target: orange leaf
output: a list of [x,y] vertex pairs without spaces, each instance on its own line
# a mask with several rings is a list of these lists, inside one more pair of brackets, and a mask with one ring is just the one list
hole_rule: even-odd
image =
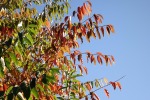
[[106,65],[108,65],[109,59],[107,55],[105,55],[105,61]]
[[85,15],[87,14],[86,10],[84,6],[83,7],[82,5],[81,10],[84,16]]
[[78,7],[78,10],[77,10],[80,15],[82,12],[81,7]]
[[107,97],[109,98],[109,93],[107,89],[104,89],[104,91]]
[[87,68],[83,66],[83,68],[86,74],[88,74]]
[[115,82],[117,87],[119,87],[120,91],[122,89],[121,84],[119,82]]
[[111,56],[112,61],[115,63],[115,60],[113,56]]
[[94,55],[92,55],[91,58],[91,64],[93,62],[95,58],[94,59]]
[[77,16],[79,20],[80,21],[81,21],[83,17],[82,16],[82,12],[81,14],[79,13],[78,12]]
[[86,82],[88,83],[85,83],[86,88],[87,88],[90,92],[92,88],[90,82]]
[[102,33],[102,34],[104,38],[104,28],[102,26],[100,29]]
[[110,30],[113,34],[115,31],[113,25],[109,24],[111,25],[108,25],[110,29]]
[[102,60],[99,54],[97,57],[97,59],[98,63],[102,65]]

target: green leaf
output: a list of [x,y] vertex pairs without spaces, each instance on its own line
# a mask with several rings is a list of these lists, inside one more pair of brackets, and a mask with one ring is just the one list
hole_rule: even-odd
[[32,93],[37,100],[39,97],[37,90],[34,88],[31,89],[31,95]]
[[43,93],[44,89],[40,84],[39,84],[37,84],[36,87],[39,88]]
[[53,75],[57,73],[61,73],[59,72],[59,68],[53,68],[55,67],[51,68],[50,70]]
[[4,58],[5,64],[8,69],[10,69],[10,59],[8,58]]
[[29,27],[32,28],[36,28],[38,26],[34,24],[30,24]]
[[0,60],[0,78],[4,76],[3,66]]
[[9,53],[9,55],[12,60],[15,64],[16,65],[18,65],[18,62],[15,54],[13,53]]
[[33,45],[33,41],[34,43],[32,36],[28,33],[27,32],[26,36],[28,40],[29,40],[32,45]]
[[74,78],[79,77],[84,75],[80,74],[75,74],[77,75],[72,75],[71,78]]
[[11,86],[7,89],[6,94],[7,96],[13,88],[13,86]]

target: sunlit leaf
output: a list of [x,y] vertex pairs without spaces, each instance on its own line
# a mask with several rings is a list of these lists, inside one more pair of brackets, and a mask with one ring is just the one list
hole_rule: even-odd
[[102,33],[102,34],[104,38],[104,28],[102,27],[100,27],[100,29]]
[[116,86],[121,90],[122,88],[121,84],[119,83],[121,82],[115,82]]

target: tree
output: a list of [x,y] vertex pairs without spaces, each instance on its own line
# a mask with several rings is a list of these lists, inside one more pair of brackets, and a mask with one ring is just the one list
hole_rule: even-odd
[[[85,2],[74,11],[72,16],[63,16],[68,13],[68,9],[70,6],[68,0],[2,0],[0,4],[0,65],[0,98],[9,100],[16,99],[20,100],[21,99],[33,100],[37,99],[42,100],[51,100],[58,99],[62,100],[67,99],[80,99],[84,98],[86,99],[91,98],[92,100],[99,99],[99,98],[95,93],[96,90],[91,90],[95,85],[98,89],[97,90],[109,85],[112,85],[115,90],[117,87],[121,89],[121,86],[118,80],[114,82],[108,82],[107,78],[97,79],[93,81],[88,81],[82,84],[78,78],[78,77],[83,75],[88,74],[88,70],[84,65],[83,67],[82,55],[85,55],[90,62],[96,64],[97,62],[101,65],[104,62],[111,65],[116,61],[112,55],[105,55],[100,52],[94,54],[88,51],[83,53],[75,49],[79,47],[79,39],[83,43],[84,39],[89,42],[92,37],[101,39],[107,31],[109,36],[111,32],[114,33],[113,25],[102,25],[103,16],[99,14],[90,15],[92,5],[90,1]],[[78,18],[79,21],[74,23],[71,20],[72,17]],[[38,11],[38,9],[36,9],[42,5],[44,6],[42,11]],[[109,98],[109,92],[105,88],[104,91]],[[88,18],[83,21],[84,16],[88,16]],[[86,94],[88,90],[89,94]]]

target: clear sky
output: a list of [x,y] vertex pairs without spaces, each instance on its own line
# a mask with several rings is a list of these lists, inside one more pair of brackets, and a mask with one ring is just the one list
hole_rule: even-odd
[[[91,1],[93,5],[92,10],[93,8],[93,13],[97,13],[102,14],[104,18],[103,23],[106,24],[113,24],[115,28],[115,34],[109,35],[111,36],[106,36],[100,40],[96,40],[92,39],[91,43],[89,44],[88,45],[86,41],[81,47],[80,50],[84,52],[84,51],[88,50],[94,53],[98,51],[99,51],[105,54],[111,54],[115,56],[116,62],[112,67],[108,66],[107,68],[104,64],[104,66],[100,66],[97,64],[96,66],[89,64],[84,63],[89,70],[89,75],[82,80],[83,81],[89,80],[93,80],[96,78],[106,77],[110,80],[115,80],[125,75],[126,75],[126,77],[120,81],[122,85],[123,89],[121,91],[118,89],[114,91],[112,87],[110,86],[109,85],[108,89],[110,93],[110,98],[108,99],[107,98],[103,92],[103,90],[100,90],[96,92],[102,100],[146,100],[150,100],[150,91],[149,93],[150,87],[150,52],[150,0],[91,0]],[[82,5],[82,3],[86,0],[72,0],[72,9],[76,9],[77,6]]]

